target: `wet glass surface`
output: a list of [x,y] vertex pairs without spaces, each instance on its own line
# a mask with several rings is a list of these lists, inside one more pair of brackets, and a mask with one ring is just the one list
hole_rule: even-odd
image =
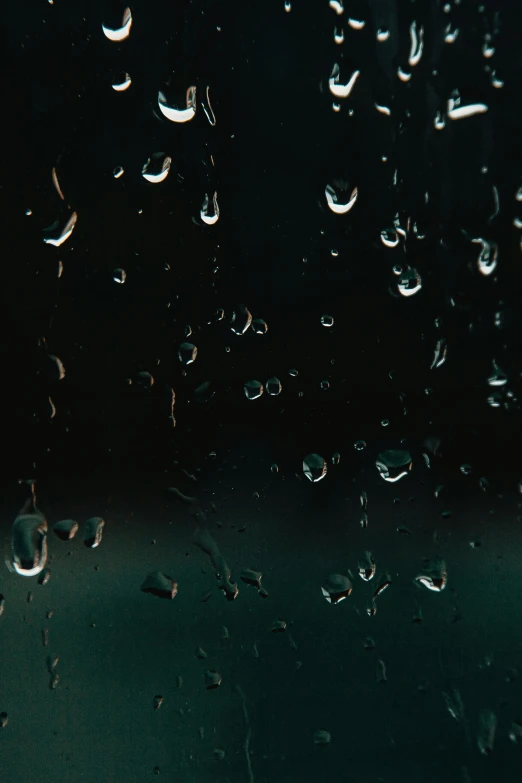
[[32,2],[4,8],[4,102],[2,338],[3,396],[1,523],[4,561],[0,584],[0,775],[19,783],[165,780],[262,783],[516,780],[521,761],[522,727],[520,612],[522,537],[522,470],[519,461],[522,291],[521,10],[491,2],[306,1],[226,6],[210,0],[186,3]]

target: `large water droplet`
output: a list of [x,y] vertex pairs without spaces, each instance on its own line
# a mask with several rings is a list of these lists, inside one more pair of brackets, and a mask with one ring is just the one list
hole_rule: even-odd
[[408,61],[411,66],[416,66],[422,57],[424,40],[424,29],[421,25],[418,31],[416,21],[413,21],[410,26],[410,33],[411,43]]
[[60,539],[65,541],[70,540],[75,536],[79,528],[78,522],[69,519],[65,519],[58,522],[53,525],[53,531]]
[[129,37],[132,24],[132,14],[130,9],[128,6],[123,13],[122,23],[119,28],[110,28],[102,24],[102,29],[104,34],[110,41],[119,42],[124,40]]
[[200,212],[200,219],[207,225],[214,225],[219,219],[220,213],[217,198],[217,192],[214,192],[211,203],[209,201],[209,197],[206,193]]
[[105,523],[104,519],[100,517],[92,517],[86,521],[84,529],[84,545],[89,548],[97,548],[101,542]]
[[380,235],[381,240],[382,244],[386,247],[391,248],[397,247],[399,243],[399,237],[395,228],[390,227],[383,230]]
[[350,595],[352,591],[352,584],[349,578],[341,574],[330,574],[324,581],[321,586],[321,592],[328,602],[332,604],[337,604],[339,603]]
[[178,590],[178,586],[177,582],[167,575],[159,571],[155,571],[147,575],[141,586],[141,591],[162,598],[172,600],[177,594]]
[[165,180],[169,173],[171,164],[171,158],[161,151],[153,154],[144,165],[142,169],[142,176],[149,182],[154,184],[159,183]]
[[264,389],[263,384],[256,380],[252,380],[245,383],[244,388],[245,395],[248,400],[253,400],[257,399],[262,396]]
[[272,377],[266,381],[266,389],[269,395],[276,396],[280,394],[282,390],[282,385],[280,381],[277,377]]
[[325,190],[325,194],[328,206],[333,213],[338,214],[345,214],[353,208],[358,196],[358,191],[357,187],[354,188],[346,201],[341,201],[341,195],[337,193],[333,186],[327,185]]
[[388,482],[395,482],[406,476],[411,469],[412,465],[412,461],[411,456],[408,451],[395,449],[393,450],[387,450],[380,453],[376,461],[376,466],[382,478]]
[[268,330],[268,326],[266,322],[262,319],[257,318],[252,321],[252,328],[256,334],[266,334]]
[[158,97],[158,106],[163,115],[170,121],[178,123],[184,123],[192,120],[196,112],[196,86],[191,86],[186,90],[185,107],[181,109],[167,103],[167,99],[164,93],[159,90]]
[[188,342],[183,342],[180,346],[178,352],[178,358],[183,364],[188,365],[192,363],[196,360],[198,351],[197,347],[193,344]]
[[132,81],[130,75],[127,73],[123,73],[119,81],[112,84],[112,89],[118,92],[122,92],[127,90],[131,85]]
[[311,481],[315,483],[319,481],[325,477],[327,472],[327,464],[323,457],[317,454],[311,453],[303,461],[303,471],[306,477]]
[[233,310],[231,321],[231,328],[234,333],[238,335],[243,335],[251,325],[252,321],[252,316],[248,309],[243,305],[239,305]]
[[417,584],[422,586],[431,591],[440,592],[445,589],[447,582],[447,571],[445,561],[441,559],[434,559],[426,562],[422,573],[417,576],[415,580]]
[[62,227],[58,221],[45,231],[46,235],[43,239],[44,243],[59,247],[71,236],[76,225],[78,216],[76,212],[73,212]]
[[340,83],[340,66],[336,63],[333,67],[331,75],[329,79],[329,89],[332,95],[338,98],[345,98],[349,96],[360,74],[360,70],[355,70],[350,76],[346,83]]
[[47,560],[47,522],[42,514],[33,506],[29,513],[22,512],[14,521],[12,529],[12,555],[11,564],[15,572],[24,576],[33,576],[39,574],[45,567]]

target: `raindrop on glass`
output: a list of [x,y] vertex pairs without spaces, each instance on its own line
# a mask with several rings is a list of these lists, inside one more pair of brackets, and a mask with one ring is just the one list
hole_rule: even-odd
[[323,457],[317,454],[311,453],[303,460],[303,471],[305,475],[311,482],[316,483],[325,477],[327,472],[327,464]]
[[257,399],[262,396],[264,389],[262,383],[256,380],[252,380],[245,383],[244,388],[245,395],[248,400],[253,400]]
[[380,452],[376,461],[376,466],[382,478],[388,482],[395,482],[406,476],[411,469],[412,465],[412,461],[411,456],[408,451],[395,449]]

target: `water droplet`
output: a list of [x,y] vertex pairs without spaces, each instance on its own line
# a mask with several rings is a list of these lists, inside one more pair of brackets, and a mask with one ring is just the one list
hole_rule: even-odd
[[303,472],[308,479],[314,483],[318,482],[326,476],[327,470],[327,464],[323,457],[314,453],[310,453],[303,461]]
[[363,29],[367,21],[353,18],[349,18],[348,20],[348,24],[351,28],[355,30],[359,30]]
[[141,591],[161,598],[169,599],[173,599],[176,595],[178,591],[178,586],[177,582],[167,575],[159,571],[155,571],[147,575],[140,588]]
[[251,325],[252,321],[252,316],[248,309],[243,305],[238,305],[233,312],[231,320],[231,328],[234,333],[238,335],[243,335]]
[[445,43],[452,44],[455,42],[459,34],[459,28],[452,29],[451,24],[448,24],[445,29],[445,35],[444,39]]
[[367,494],[365,490],[362,490],[360,494],[360,505],[363,510],[366,510],[368,505],[368,499]]
[[76,212],[73,212],[65,224],[60,229],[60,225],[58,221],[45,231],[46,235],[43,239],[44,243],[57,247],[61,246],[71,236],[76,225],[78,216]]
[[375,107],[378,112],[383,114],[387,116],[391,116],[391,110],[388,106],[380,104],[375,103]]
[[388,482],[395,482],[406,476],[411,469],[412,465],[412,461],[411,456],[407,450],[387,450],[379,453],[376,463],[376,466],[382,478]]
[[418,31],[416,21],[413,21],[410,26],[410,35],[411,43],[408,61],[411,66],[417,65],[422,57],[424,41],[424,29],[421,25]]
[[417,270],[411,267],[407,267],[400,275],[397,286],[399,292],[402,296],[407,297],[414,295],[420,290],[421,290],[422,284],[421,278]]
[[208,194],[205,194],[204,200],[200,212],[200,219],[207,225],[215,225],[219,219],[220,213],[217,198],[217,192],[214,192],[212,199],[212,204],[210,207]]
[[251,569],[247,568],[242,571],[240,577],[242,581],[254,587],[259,590],[261,587],[262,573],[258,571]]
[[471,241],[476,244],[480,244],[481,248],[477,260],[478,271],[485,276],[489,276],[496,269],[498,260],[498,245],[493,242],[489,242],[482,238],[471,239]]
[[508,380],[507,376],[500,368],[497,364],[495,360],[493,360],[493,371],[492,375],[488,379],[488,385],[494,387],[498,387],[506,385]]
[[340,453],[336,452],[332,455],[332,464],[334,465],[338,465],[340,462],[341,457]]
[[12,548],[12,554],[11,565],[15,572],[24,576],[33,576],[41,573],[47,563],[47,522],[43,514],[36,509],[33,502],[28,501],[13,523],[11,540]]
[[147,161],[142,168],[142,176],[149,182],[156,184],[164,181],[169,174],[171,163],[171,158],[161,151],[153,154]]
[[128,38],[130,34],[132,23],[132,14],[130,9],[128,6],[123,13],[122,23],[119,28],[110,28],[102,24],[102,30],[106,37],[111,41],[116,42],[120,42]]
[[184,123],[192,120],[196,112],[196,86],[191,86],[186,90],[185,107],[180,109],[168,104],[164,93],[159,90],[158,97],[158,106],[163,115],[170,121],[178,123]]
[[321,586],[321,592],[328,602],[332,604],[338,604],[349,596],[352,591],[352,584],[349,578],[341,574],[330,574],[323,582]]
[[266,389],[268,394],[272,396],[276,396],[280,394],[282,390],[282,385],[277,377],[273,377],[268,379],[266,383]]
[[337,28],[337,26],[334,30],[334,42],[337,44],[342,44],[344,41],[344,32],[342,28]]
[[3,711],[5,712],[0,712],[0,728],[4,728],[7,726],[8,722],[8,716],[7,712]]
[[409,72],[405,71],[400,67],[398,67],[397,72],[398,77],[401,81],[405,83],[410,81],[413,75]]
[[489,755],[493,752],[497,725],[497,717],[490,709],[482,709],[479,714],[478,720],[477,739],[478,748],[481,754],[485,755]]
[[358,196],[358,189],[355,187],[352,191],[347,201],[341,202],[339,200],[340,196],[336,192],[333,186],[327,184],[325,192],[327,203],[330,210],[336,214],[345,214],[353,208]]
[[360,74],[360,70],[355,70],[350,76],[346,83],[340,83],[340,68],[339,64],[335,63],[332,70],[332,73],[329,79],[329,89],[332,95],[338,98],[347,98],[350,94]]
[[333,9],[337,15],[342,15],[344,11],[342,0],[329,0],[329,7]]
[[164,699],[165,698],[161,695],[155,695],[153,699],[153,709],[156,710],[160,708],[163,703]]
[[382,244],[386,247],[391,248],[397,247],[399,243],[399,236],[394,228],[387,228],[382,231],[381,232],[380,236]]
[[359,451],[361,451],[365,449],[366,447],[366,442],[363,440],[359,440],[354,443],[354,448]]
[[119,284],[124,284],[126,280],[126,271],[120,268],[118,268],[113,271],[113,281]]
[[105,522],[103,518],[99,517],[92,517],[85,522],[84,531],[84,546],[91,548],[96,548],[101,543]]
[[289,370],[289,375],[293,377],[297,377],[298,375],[298,370],[294,368],[293,368]]
[[42,586],[45,586],[50,581],[51,575],[51,570],[47,567],[40,575],[38,579],[38,583]]
[[472,472],[472,466],[469,464],[462,464],[460,467],[460,471],[465,475],[470,475]]
[[321,324],[326,327],[329,327],[333,326],[334,322],[334,318],[332,316],[328,315],[322,315],[321,318]]
[[431,591],[440,592],[445,589],[447,582],[447,572],[444,560],[440,559],[427,560],[422,573],[417,576],[415,580],[418,585],[421,585]]
[[376,571],[376,564],[370,551],[366,551],[363,556],[359,562],[358,567],[360,577],[365,581],[369,581],[373,579]]
[[389,39],[390,35],[390,31],[389,30],[384,28],[381,28],[377,30],[377,39],[379,42],[383,42]]
[[262,383],[256,380],[252,380],[245,383],[244,388],[245,395],[248,400],[254,400],[259,398],[263,395],[264,388]]
[[253,329],[256,334],[266,334],[268,330],[268,326],[264,320],[260,319],[254,319],[252,322]]
[[120,81],[116,82],[111,85],[113,90],[117,92],[122,92],[127,90],[130,86],[132,82],[130,75],[127,73],[123,73],[120,79]]
[[207,670],[205,673],[205,686],[206,690],[211,690],[215,689],[219,687],[222,681],[222,677],[220,673],[215,670]]
[[517,744],[522,743],[522,724],[517,721],[512,721],[509,733],[509,738],[513,743]]
[[456,120],[484,113],[488,111],[488,106],[483,103],[477,103],[460,106],[460,98],[450,98],[448,101],[447,115],[452,120]]
[[274,462],[271,466],[271,472],[274,473],[274,474],[279,472],[279,468],[277,464],[275,463]]
[[389,426],[389,422],[390,423],[388,419],[384,419],[382,420],[381,421],[381,425],[382,427],[386,427]]
[[184,342],[179,346],[178,355],[179,360],[185,365],[188,365],[192,363],[196,360],[198,351],[197,347],[191,343],[187,342]]
[[436,346],[433,359],[431,364],[430,369],[436,369],[443,365],[446,360],[447,350],[447,340],[443,338],[438,340]]
[[124,170],[122,166],[118,166],[114,168],[113,172],[113,176],[116,180],[117,179],[124,175]]
[[376,672],[377,678],[377,682],[381,683],[385,683],[387,681],[386,668],[384,661],[380,660],[377,663]]
[[291,10],[291,2],[288,1],[290,0],[285,0],[284,7],[285,12],[289,13]]
[[[331,735],[329,731],[323,730],[317,730],[313,736],[313,741],[315,745],[327,745],[331,743]],[[332,2],[329,3],[332,5]]]

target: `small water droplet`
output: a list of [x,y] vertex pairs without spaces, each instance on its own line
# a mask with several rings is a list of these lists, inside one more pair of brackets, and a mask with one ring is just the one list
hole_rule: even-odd
[[117,283],[118,284],[124,284],[126,280],[126,274],[125,270],[121,268],[116,268],[118,269],[113,270],[113,281]]

